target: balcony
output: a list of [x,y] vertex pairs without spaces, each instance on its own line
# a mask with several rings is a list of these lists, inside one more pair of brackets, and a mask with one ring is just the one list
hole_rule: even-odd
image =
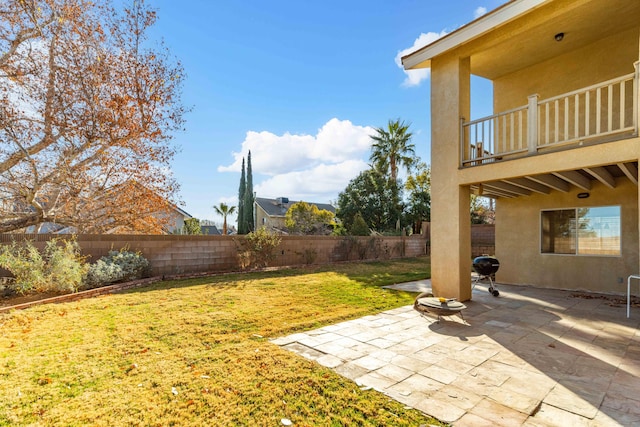
[[586,144],[603,142],[636,136],[638,132],[638,81],[640,74],[640,62],[637,62],[633,73],[571,92],[539,101],[537,94],[529,96],[527,105],[469,122],[461,121],[461,167],[478,166],[558,149],[577,148]]

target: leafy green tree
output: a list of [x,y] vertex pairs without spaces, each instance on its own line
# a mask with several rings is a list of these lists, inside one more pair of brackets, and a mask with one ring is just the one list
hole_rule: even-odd
[[229,206],[226,204],[221,202],[218,206],[213,206],[215,212],[223,217],[223,235],[227,235],[228,233],[227,219],[228,215],[235,213],[236,207],[234,206]]
[[352,224],[349,230],[349,234],[356,236],[369,236],[371,233],[369,228],[362,216],[358,211],[355,216]]
[[371,169],[362,172],[348,184],[345,190],[339,194],[337,205],[337,216],[342,222],[347,230],[351,230],[356,214],[359,213],[372,230],[382,232],[394,230],[397,222],[402,213],[403,206],[398,202],[399,189],[396,183],[388,180],[386,176],[375,170]]
[[473,194],[471,196],[470,208],[471,222],[473,224],[489,224],[494,223],[495,213],[487,203],[487,198],[481,196],[477,196]]
[[244,196],[243,209],[244,221],[246,225],[246,232],[254,231],[255,227],[254,220],[254,198],[252,172],[251,157],[251,153],[249,150],[247,161],[246,190],[245,188]]
[[239,186],[238,199],[238,215],[237,219],[238,225],[238,234],[245,234],[248,232],[246,226],[244,210],[244,201],[246,189],[245,164],[245,161],[243,157],[242,164],[242,170],[240,182]]
[[410,175],[407,179],[404,186],[408,193],[408,200],[407,219],[412,225],[413,229],[413,233],[419,233],[422,226],[422,221],[430,221],[430,188],[431,184],[430,167],[423,162],[418,162],[415,173]]
[[399,119],[389,121],[386,129],[382,127],[375,129],[376,134],[371,137],[374,142],[372,146],[372,151],[370,158],[374,168],[384,174],[388,174],[391,181],[397,182],[398,168],[404,166],[407,170],[411,169],[415,161],[415,146],[411,142],[412,134],[409,130],[409,125]]
[[330,234],[332,226],[335,222],[333,213],[327,210],[321,210],[315,205],[302,201],[294,204],[288,209],[285,218],[285,225],[292,233],[309,234]]
[[182,234],[189,235],[201,235],[202,231],[199,219],[195,218],[189,218],[185,220],[182,229]]

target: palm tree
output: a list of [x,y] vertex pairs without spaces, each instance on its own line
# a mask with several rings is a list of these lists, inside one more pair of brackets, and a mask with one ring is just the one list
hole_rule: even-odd
[[226,204],[221,202],[218,206],[213,206],[214,209],[217,214],[223,216],[223,235],[227,235],[227,216],[234,213],[236,209],[235,205],[230,207]]
[[376,134],[370,137],[374,142],[372,146],[372,152],[370,158],[375,168],[383,173],[390,173],[390,181],[396,182],[398,167],[403,166],[410,170],[415,162],[415,146],[410,142],[413,135],[408,131],[410,125],[398,119],[389,121],[386,129],[382,127],[375,129]]

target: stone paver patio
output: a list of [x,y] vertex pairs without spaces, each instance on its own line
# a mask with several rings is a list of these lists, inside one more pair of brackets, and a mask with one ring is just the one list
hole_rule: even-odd
[[[626,319],[626,306],[606,298],[577,292],[499,285],[500,297],[494,298],[481,285],[476,287],[464,313],[465,323],[457,316],[446,317],[438,323],[435,316],[423,316],[408,306],[306,332],[279,338],[273,342],[329,368],[365,387],[372,387],[403,403],[456,426],[577,426],[640,425],[640,308],[632,307],[631,318]],[[431,288],[428,280],[394,286],[401,289],[419,291]]]

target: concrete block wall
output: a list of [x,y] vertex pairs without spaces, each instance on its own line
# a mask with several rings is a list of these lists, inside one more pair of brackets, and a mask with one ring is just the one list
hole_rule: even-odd
[[487,244],[490,246],[495,246],[495,225],[491,224],[473,224],[471,228],[471,238],[472,242],[478,245],[483,244]]
[[[232,271],[240,269],[238,249],[242,236],[196,236],[174,235],[78,235],[76,237],[84,255],[89,257],[89,262],[94,262],[112,250],[127,248],[132,251],[139,251],[149,260],[152,268],[151,275],[170,275],[201,272],[213,272]],[[300,236],[281,236],[281,243],[270,266],[289,266],[313,264],[323,264],[346,261],[385,259],[417,256],[430,254],[429,224],[425,223],[425,233],[404,237],[366,237]],[[495,253],[495,238],[494,225],[472,225],[472,257]],[[0,244],[8,244],[14,240],[19,241],[30,240],[41,250],[47,241],[54,236],[41,234],[0,234]],[[8,272],[0,270],[0,276],[7,276]],[[71,238],[71,236],[56,236],[60,238]]]
[[[234,271],[241,269],[238,253],[238,248],[243,236],[195,236],[173,235],[79,235],[75,237],[82,250],[83,255],[88,256],[89,262],[94,262],[112,250],[126,249],[142,253],[151,263],[151,276],[173,275],[190,273]],[[324,264],[344,261],[386,259],[418,256],[426,254],[426,238],[420,235],[405,237],[343,237],[321,236],[282,236],[281,243],[275,252],[275,259],[268,265],[273,266],[289,266],[315,264]],[[40,250],[51,237],[72,238],[69,236],[9,234],[0,234],[0,244],[9,244],[14,240],[19,242],[30,239]]]

